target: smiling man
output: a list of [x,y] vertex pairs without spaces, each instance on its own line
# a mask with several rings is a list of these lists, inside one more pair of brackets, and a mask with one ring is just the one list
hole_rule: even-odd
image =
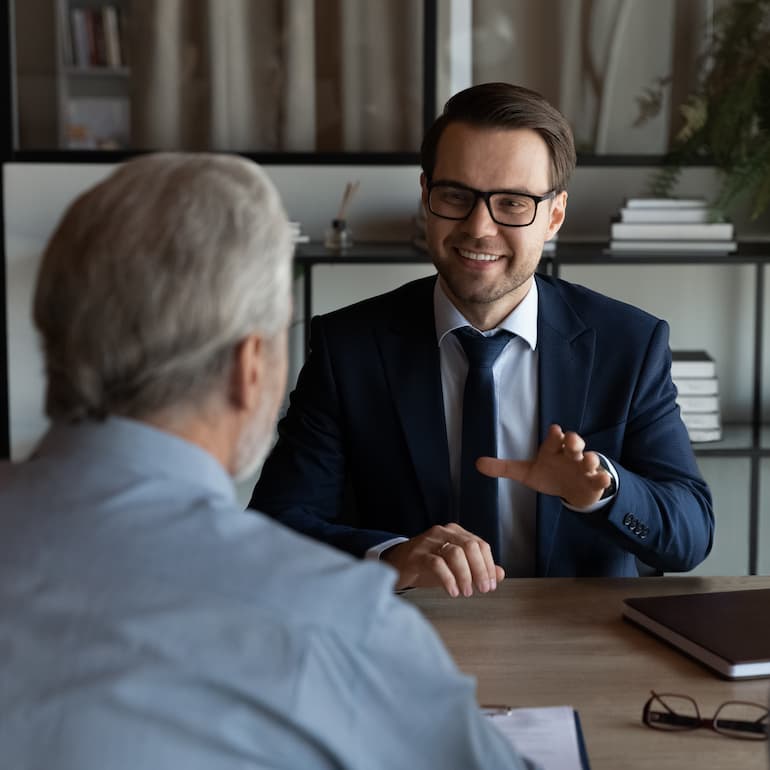
[[545,242],[554,236],[565,219],[568,181],[575,164],[574,140],[564,117],[536,92],[502,82],[469,87],[451,98],[423,140],[421,181],[428,247],[438,275],[312,320],[311,353],[250,504],[290,526],[361,557],[379,558],[399,570],[398,587],[441,585],[453,596],[493,590],[500,578],[522,576],[635,576],[640,561],[659,571],[687,571],[710,553],[714,525],[710,493],[701,476],[675,402],[666,323],[638,309],[567,282],[535,274]]

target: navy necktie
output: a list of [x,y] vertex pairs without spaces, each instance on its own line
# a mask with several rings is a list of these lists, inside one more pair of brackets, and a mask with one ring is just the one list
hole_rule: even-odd
[[497,479],[485,476],[476,469],[475,463],[479,456],[496,456],[497,450],[496,439],[497,409],[492,368],[503,349],[514,335],[509,332],[502,330],[491,336],[487,337],[467,326],[453,331],[465,351],[469,366],[463,400],[462,441],[459,518],[461,526],[482,538],[490,545],[495,563],[500,564],[500,543],[497,504]]

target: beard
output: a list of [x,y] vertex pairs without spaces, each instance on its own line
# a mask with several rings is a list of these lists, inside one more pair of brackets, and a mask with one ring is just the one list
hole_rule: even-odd
[[244,427],[239,438],[235,456],[235,468],[232,475],[236,483],[242,483],[255,476],[260,469],[272,445],[274,437],[273,420],[266,421],[263,410],[258,410]]
[[518,289],[531,279],[537,266],[530,270],[519,267],[511,272],[506,272],[496,280],[491,283],[482,276],[477,280],[470,280],[467,274],[457,269],[453,265],[434,260],[437,271],[451,295],[461,302],[469,305],[476,304],[481,305],[493,303]]

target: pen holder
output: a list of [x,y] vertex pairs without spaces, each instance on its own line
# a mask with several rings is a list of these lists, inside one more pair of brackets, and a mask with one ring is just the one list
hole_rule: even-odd
[[349,248],[353,245],[352,230],[348,227],[345,219],[333,219],[330,226],[326,232],[324,244],[328,249],[338,251],[343,251]]

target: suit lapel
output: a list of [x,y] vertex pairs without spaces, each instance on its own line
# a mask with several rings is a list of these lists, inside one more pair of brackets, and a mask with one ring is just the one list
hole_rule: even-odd
[[[595,331],[586,326],[564,299],[555,283],[538,278],[539,306],[538,314],[539,384],[539,443],[543,439],[550,425],[557,422],[564,430],[581,432],[589,390],[595,347]],[[537,540],[537,575],[548,575],[555,542],[554,538],[562,507],[560,501],[552,496],[538,495]]]
[[439,350],[436,338],[433,305],[434,277],[411,283],[404,294],[399,292],[390,321],[378,336],[388,385],[423,496],[424,508],[427,514],[426,526],[448,521],[450,508],[450,484],[448,451],[441,380]]

